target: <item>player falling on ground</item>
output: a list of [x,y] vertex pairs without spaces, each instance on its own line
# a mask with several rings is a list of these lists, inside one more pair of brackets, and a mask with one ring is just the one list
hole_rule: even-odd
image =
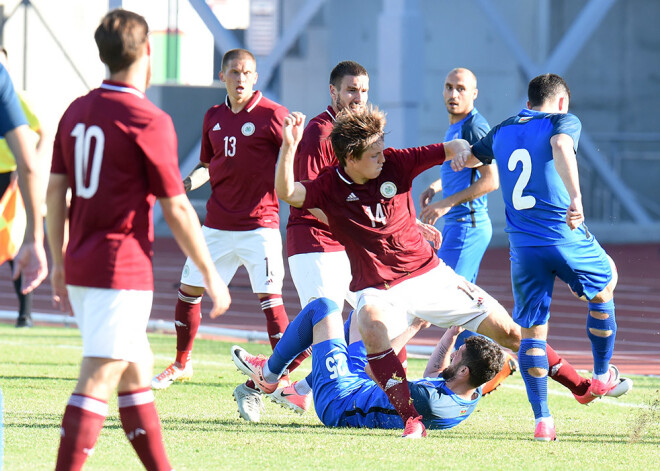
[[[118,391],[119,418],[125,433],[146,470],[172,470],[162,441],[161,426],[150,387],[153,359],[146,333],[153,297],[152,245],[153,235],[152,208],[157,197],[179,246],[198,266],[213,302],[212,317],[222,314],[230,304],[229,291],[216,272],[203,239],[197,216],[185,195],[178,167],[175,132],[171,118],[144,97],[151,73],[147,23],[142,16],[118,8],[106,14],[94,34],[100,58],[108,67],[111,76],[98,88],[74,101],[61,118],[55,140],[51,173],[48,189],[48,238],[52,259],[53,300],[64,310],[72,309],[82,334],[83,356],[78,382],[64,412],[56,470],[80,470],[93,451],[107,413],[109,397]],[[68,188],[72,191],[68,238],[65,234]]]
[[[216,267],[222,278],[228,285],[239,267],[244,264],[248,272],[253,292],[257,295],[266,318],[266,325],[271,345],[275,346],[289,322],[282,300],[282,289],[284,274],[281,235],[279,229],[279,203],[274,191],[274,172],[282,137],[282,123],[288,112],[286,108],[270,100],[254,89],[257,80],[256,61],[252,53],[243,48],[227,51],[223,57],[219,78],[226,84],[227,96],[224,103],[210,108],[204,116],[200,162],[184,182],[187,190],[196,189],[210,179],[212,193],[207,203],[207,213],[202,230]],[[191,357],[194,342],[201,320],[201,301],[204,290],[203,278],[190,259],[183,267],[175,312],[177,343],[175,361],[152,380],[152,389],[165,389],[175,381],[189,380],[193,373]],[[262,402],[260,392],[249,382],[236,388],[234,394],[241,417],[250,421],[259,422]],[[304,355],[290,366],[292,370],[304,359]]]
[[[519,355],[520,366],[536,421],[535,439],[545,441],[556,439],[554,422],[548,408],[547,380],[550,364],[546,349],[550,304],[556,276],[566,283],[577,296],[588,301],[587,334],[591,342],[594,363],[593,376],[589,388],[578,400],[583,404],[605,395],[620,395],[632,388],[632,380],[619,377],[618,369],[610,364],[617,330],[613,293],[617,280],[615,265],[585,226],[576,155],[582,125],[577,117],[569,113],[570,91],[565,81],[556,74],[545,74],[532,79],[529,84],[527,108],[493,128],[488,135],[473,146],[468,166],[497,162],[506,212],[511,255],[511,274],[515,304],[513,318],[522,328],[522,340]],[[465,163],[462,157],[454,163],[459,170]]]
[[[284,395],[295,394],[296,383],[284,389],[278,389],[278,382],[288,363],[312,345],[312,368],[311,379],[316,413],[323,424],[330,427],[356,427],[398,429],[404,428],[404,422],[383,390],[364,370],[365,362],[358,342],[347,346],[341,313],[333,301],[323,298],[310,302],[292,322],[269,358],[253,356],[240,347],[234,346],[231,350],[232,358],[239,370],[254,380],[263,391],[272,394],[279,402]],[[481,385],[492,378],[503,367],[504,355],[499,346],[482,336],[473,336],[452,355],[453,346],[460,329],[452,327],[445,333],[429,362],[426,378],[408,382],[407,386],[415,408],[419,411],[426,427],[432,429],[444,429],[456,426],[471,414],[482,395]],[[405,344],[404,338],[398,346]]]

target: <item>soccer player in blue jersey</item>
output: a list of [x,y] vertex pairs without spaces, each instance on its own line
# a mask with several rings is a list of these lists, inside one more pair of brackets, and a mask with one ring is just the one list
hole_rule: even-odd
[[[459,172],[452,171],[449,161],[441,165],[441,177],[430,185],[420,196],[421,208],[420,219],[427,224],[435,224],[440,217],[444,218],[443,239],[442,245],[438,251],[438,256],[457,273],[474,283],[477,277],[480,263],[492,236],[492,225],[488,215],[486,194],[497,189],[499,184],[496,166],[485,166],[478,168],[466,168]],[[449,72],[446,78],[443,94],[449,117],[450,125],[444,137],[444,142],[456,139],[464,139],[473,144],[486,135],[490,129],[489,124],[473,105],[478,93],[476,76],[469,69],[457,68]],[[442,200],[431,203],[433,196],[442,191]]]
[[[422,222],[429,224],[435,224],[439,218],[443,218],[442,244],[437,253],[440,258],[457,273],[475,284],[480,264],[492,237],[492,225],[487,208],[487,194],[497,189],[499,185],[497,166],[485,166],[478,168],[466,168],[458,172],[453,171],[449,161],[441,165],[440,173],[441,177],[431,184],[420,196],[421,211],[419,217]],[[448,114],[450,125],[445,134],[444,142],[456,139],[464,139],[473,144],[486,135],[491,128],[488,123],[475,107],[474,103],[478,95],[477,78],[471,70],[464,68],[455,68],[449,72],[445,79],[443,95]],[[464,339],[475,334],[471,331],[465,330],[459,336],[456,346],[460,347]],[[432,198],[442,190],[442,199],[431,204]]]
[[[312,345],[312,386],[316,412],[323,424],[331,427],[404,428],[403,421],[383,390],[363,371],[366,363],[360,341],[347,346],[341,313],[336,304],[327,298],[320,298],[309,303],[289,326],[267,361],[264,356],[255,357],[236,345],[232,347],[232,358],[239,370],[251,377],[264,392],[272,393],[276,391],[278,380],[290,362],[302,351]],[[445,429],[457,425],[469,416],[482,396],[481,385],[493,377],[502,367],[504,356],[498,345],[480,335],[472,337],[450,357],[459,328],[453,327],[446,332],[431,358],[427,370],[429,377],[408,383],[412,400],[426,427],[432,429]],[[393,340],[393,346],[405,344],[407,337]]]
[[580,298],[588,301],[587,334],[591,342],[594,362],[593,376],[588,390],[582,398],[575,396],[582,404],[605,395],[617,397],[632,389],[632,381],[619,377],[617,368],[610,364],[617,330],[613,294],[617,279],[615,264],[585,226],[576,155],[581,128],[579,119],[568,112],[570,92],[566,82],[556,74],[545,74],[532,79],[529,84],[527,109],[501,123],[472,147],[473,156],[465,162],[461,159],[454,164],[455,169],[489,163],[496,159],[505,206],[511,257],[511,274],[515,304],[513,318],[522,328],[522,339],[518,355],[522,374],[536,420],[535,439],[545,441],[556,440],[555,426],[548,407],[547,390],[548,360],[546,348],[550,304],[556,275]]

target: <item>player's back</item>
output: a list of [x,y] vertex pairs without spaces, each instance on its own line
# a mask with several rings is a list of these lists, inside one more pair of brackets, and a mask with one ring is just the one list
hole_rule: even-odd
[[167,196],[176,194],[179,188],[173,182],[180,181],[176,152],[176,137],[170,117],[146,99],[143,93],[133,88],[114,82],[105,81],[101,87],[74,101],[63,115],[58,128],[53,151],[53,173],[67,173],[72,192],[70,216],[70,234],[66,262],[67,283],[88,286],[141,289],[152,289],[151,248],[153,229],[150,216],[155,196]]
[[567,134],[573,138],[575,151],[578,143],[581,126],[579,120],[573,114],[546,113],[525,109],[516,116],[510,118],[494,128],[485,138],[474,145],[473,151],[477,157],[490,155],[497,160],[503,198],[506,206],[507,228],[512,244],[520,246],[547,245],[570,242],[583,235],[570,230],[565,222],[566,211],[570,203],[569,195],[556,169],[550,140],[553,136],[559,134]]

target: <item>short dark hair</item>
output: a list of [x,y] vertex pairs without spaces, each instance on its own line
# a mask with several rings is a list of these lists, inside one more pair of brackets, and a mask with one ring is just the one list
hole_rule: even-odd
[[368,147],[372,145],[384,136],[384,129],[386,122],[385,113],[381,111],[376,107],[370,106],[354,111],[347,107],[337,115],[335,123],[329,137],[336,157],[341,165],[345,167],[347,158],[351,156],[357,160],[361,158],[362,154]]
[[542,106],[547,100],[551,99],[560,94],[566,94],[570,100],[570,91],[568,86],[564,79],[559,75],[547,73],[547,74],[539,75],[531,80],[528,87],[528,97],[531,107]]
[[256,59],[254,55],[246,49],[242,49],[238,48],[237,49],[233,49],[226,52],[223,56],[221,66],[221,70],[225,71],[231,61],[235,59],[249,58],[256,64]]
[[469,378],[469,382],[473,387],[477,387],[492,379],[503,367],[504,363],[504,353],[500,347],[494,342],[480,335],[475,335],[465,339],[465,349],[462,356],[461,365],[467,366],[470,373]]
[[341,61],[331,71],[329,83],[339,89],[344,76],[368,76],[367,70],[360,64],[354,61]]
[[107,13],[96,30],[94,37],[99,50],[99,56],[102,62],[107,65],[111,73],[115,73],[127,68],[135,62],[139,56],[142,46],[147,42],[149,30],[146,20],[142,16],[130,11],[121,9],[116,9]]

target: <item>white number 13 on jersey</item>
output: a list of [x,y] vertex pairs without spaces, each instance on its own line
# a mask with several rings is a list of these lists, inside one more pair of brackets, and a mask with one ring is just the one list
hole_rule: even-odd
[[[88,199],[94,196],[98,189],[105,139],[103,131],[100,127],[93,125],[86,129],[84,123],[77,123],[70,135],[76,138],[74,152],[75,177],[76,191],[77,196],[83,198]],[[90,151],[92,138],[95,140],[94,152],[91,161],[91,171],[89,171],[89,181],[86,180],[90,163]]]
[[516,169],[518,162],[522,162],[522,170],[514,187],[512,194],[512,202],[515,209],[520,210],[529,209],[535,206],[536,200],[534,196],[530,195],[522,196],[523,191],[529,182],[531,176],[532,166],[531,156],[526,149],[516,149],[511,155],[508,161],[508,167],[509,171],[513,171]]

